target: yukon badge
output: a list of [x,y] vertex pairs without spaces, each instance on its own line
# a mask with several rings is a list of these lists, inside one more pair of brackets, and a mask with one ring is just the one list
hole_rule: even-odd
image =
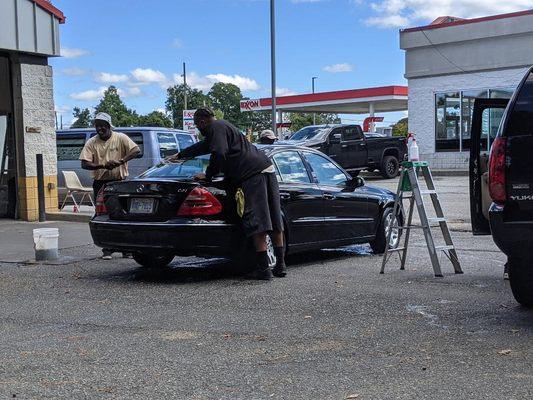
[[533,195],[522,195],[518,196],[510,196],[511,199],[517,201],[533,201]]
[[136,190],[139,194],[141,192],[144,191],[145,186],[142,184],[138,186]]

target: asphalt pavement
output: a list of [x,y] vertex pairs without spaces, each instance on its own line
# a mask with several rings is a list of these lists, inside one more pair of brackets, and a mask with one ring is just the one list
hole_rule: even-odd
[[[501,279],[505,257],[497,250],[490,237],[474,237],[468,232],[453,232],[464,274],[456,276],[445,258],[441,259],[445,278],[434,278],[425,246],[418,236],[413,239],[406,271],[399,271],[397,260],[391,260],[384,275],[378,274],[382,257],[373,254],[367,244],[289,257],[289,276],[269,282],[248,282],[233,274],[225,260],[203,260],[196,258],[176,258],[168,271],[151,271],[138,267],[132,259],[114,258],[111,262],[99,259],[100,250],[93,245],[63,246],[62,256],[76,258],[73,262],[56,265],[24,263],[0,263],[0,288],[2,303],[0,315],[0,398],[37,399],[164,399],[533,399],[533,311],[522,308],[513,300],[508,283]],[[458,182],[446,184],[450,198],[465,198],[454,194]],[[465,206],[462,212],[447,204],[448,213],[466,216]]]

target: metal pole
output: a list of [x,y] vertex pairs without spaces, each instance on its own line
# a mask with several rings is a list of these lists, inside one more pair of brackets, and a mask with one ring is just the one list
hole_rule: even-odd
[[46,220],[45,200],[44,183],[43,154],[36,154],[37,179],[38,191],[38,196],[39,218],[39,222],[45,222]]
[[[312,77],[312,92],[314,95],[315,91],[315,79],[317,79],[317,77]],[[316,115],[317,114],[313,113],[313,125],[316,125]]]
[[277,135],[276,112],[276,77],[275,54],[275,0],[270,0],[270,22],[271,44],[271,80],[272,114],[272,128],[273,132]]
[[183,62],[183,74],[184,92],[184,109],[186,110],[188,109],[187,102],[187,90],[186,71],[186,64],[187,63]]

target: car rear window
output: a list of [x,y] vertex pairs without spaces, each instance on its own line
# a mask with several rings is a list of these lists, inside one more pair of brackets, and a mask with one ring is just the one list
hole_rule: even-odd
[[140,176],[143,178],[190,178],[199,173],[204,173],[209,163],[209,156],[201,156],[193,159],[185,160],[175,163],[162,163],[150,169]]
[[504,136],[514,136],[533,135],[533,75],[531,72],[523,85],[519,90],[515,103],[511,112],[510,113]]

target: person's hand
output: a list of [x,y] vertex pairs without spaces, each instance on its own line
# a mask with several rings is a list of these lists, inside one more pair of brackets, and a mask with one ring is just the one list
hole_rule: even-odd
[[165,158],[165,162],[175,162],[179,160],[179,152]]
[[104,166],[107,170],[111,170],[120,166],[121,165],[120,161],[113,160],[109,160]]
[[206,178],[206,174],[204,173],[199,173],[197,174],[192,178],[196,181],[204,181],[208,178]]

